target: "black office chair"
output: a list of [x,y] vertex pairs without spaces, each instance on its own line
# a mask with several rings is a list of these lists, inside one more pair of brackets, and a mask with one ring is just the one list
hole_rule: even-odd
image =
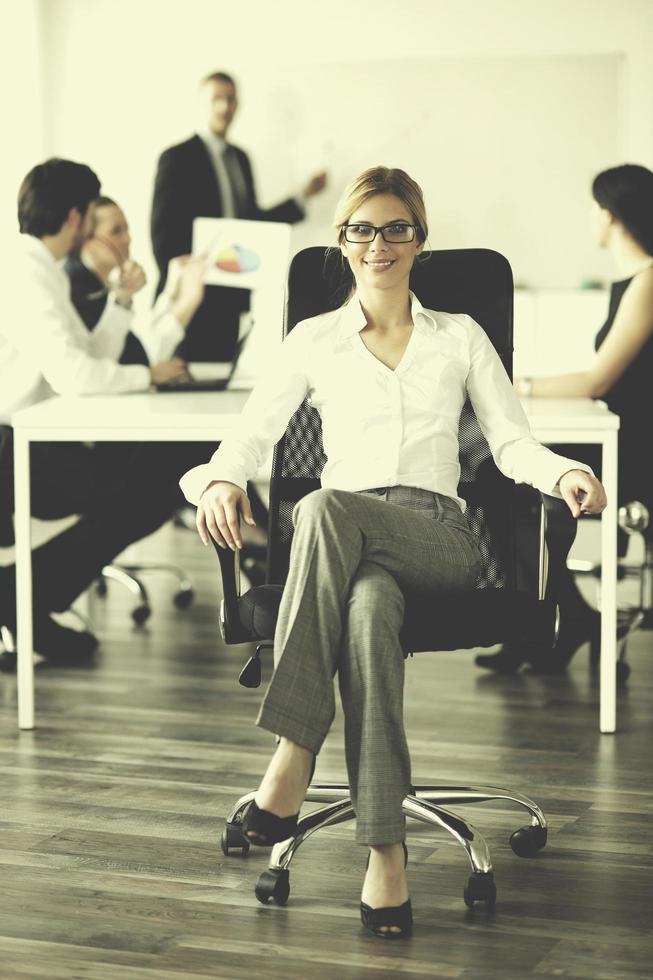
[[[444,602],[430,595],[408,595],[402,640],[406,652],[461,649],[531,639],[554,641],[556,633],[555,569],[563,564],[575,535],[575,522],[563,501],[511,483],[498,472],[468,401],[460,418],[461,496],[468,502],[467,519],[478,539],[485,566],[476,591]],[[240,596],[238,554],[216,547],[222,574],[221,632],[227,644],[258,641],[259,645],[241,673],[241,683],[252,688],[260,683],[260,652],[271,646],[293,533],[292,512],[297,500],[319,487],[324,460],[319,413],[305,402],[298,409],[275,450],[271,484],[267,583]],[[486,250],[435,251],[420,261],[413,273],[412,287],[426,308],[471,314],[485,328],[510,375],[512,366],[512,274],[508,263],[500,254]],[[487,843],[469,823],[447,809],[447,805],[478,803],[502,798],[527,810],[531,823],[513,832],[509,843],[519,856],[534,856],[547,842],[546,820],[538,805],[519,792],[484,786],[442,786],[431,784],[412,787],[403,804],[406,815],[447,831],[465,849],[472,871],[464,890],[464,900],[469,907],[480,901],[492,906],[497,895]],[[311,783],[305,800],[327,804],[301,819],[295,837],[273,847],[269,869],[259,877],[255,893],[261,902],[285,903],[289,893],[289,865],[300,846],[314,831],[355,818],[346,784]],[[351,277],[320,248],[308,248],[294,257],[289,274],[286,328],[289,332],[299,320],[340,306],[351,286]],[[251,792],[239,799],[228,816],[221,843],[225,855],[235,850],[247,855],[249,843],[242,833],[242,819],[255,793]],[[516,528],[520,535],[520,556],[530,548],[534,570],[517,581]]]

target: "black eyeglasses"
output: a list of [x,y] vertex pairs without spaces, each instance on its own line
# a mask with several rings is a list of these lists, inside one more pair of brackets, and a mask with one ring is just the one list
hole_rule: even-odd
[[414,240],[417,231],[421,230],[420,226],[401,222],[396,222],[382,227],[378,227],[365,223],[354,223],[341,226],[346,242],[361,244],[373,242],[379,232],[386,243],[393,244],[409,243]]

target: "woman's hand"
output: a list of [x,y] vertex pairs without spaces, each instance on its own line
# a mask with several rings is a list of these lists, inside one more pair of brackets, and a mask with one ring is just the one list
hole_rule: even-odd
[[607,497],[603,486],[597,478],[582,470],[575,469],[567,472],[560,479],[558,485],[562,496],[574,517],[579,517],[581,513],[590,514],[600,514],[605,508],[607,504]]
[[225,481],[214,481],[205,489],[198,504],[196,522],[198,532],[205,546],[209,544],[210,536],[222,548],[228,547],[232,550],[240,549],[242,545],[239,523],[240,513],[249,526],[255,526],[250,503],[245,491],[235,484]]
[[142,289],[146,283],[146,276],[142,267],[138,263],[128,258],[118,269],[117,273],[112,273],[110,280],[117,275],[117,280],[115,284],[115,297],[117,301],[123,305],[128,306],[131,304],[134,294]]

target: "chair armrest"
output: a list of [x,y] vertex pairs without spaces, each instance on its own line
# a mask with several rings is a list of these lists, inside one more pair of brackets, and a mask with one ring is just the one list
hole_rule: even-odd
[[536,491],[539,498],[540,524],[540,537],[538,559],[538,599],[558,602],[557,584],[559,577],[566,565],[567,557],[576,536],[578,524],[564,500]]
[[221,548],[212,540],[213,545],[219,560],[223,594],[220,615],[220,627],[222,636],[226,643],[233,644],[251,641],[252,637],[247,632],[241,624],[239,613],[240,583],[240,553],[227,548]]

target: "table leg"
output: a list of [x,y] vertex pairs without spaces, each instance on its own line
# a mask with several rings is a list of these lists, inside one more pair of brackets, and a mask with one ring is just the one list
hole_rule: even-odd
[[20,729],[34,729],[34,668],[33,645],[32,593],[30,477],[29,439],[19,430],[14,430],[15,517],[17,620],[17,678],[18,724]]
[[611,733],[616,731],[616,639],[617,623],[616,611],[617,601],[616,591],[617,575],[617,515],[618,474],[617,467],[617,431],[605,433],[602,445],[602,476],[608,499],[608,504],[601,517],[601,640],[600,663],[600,732]]

